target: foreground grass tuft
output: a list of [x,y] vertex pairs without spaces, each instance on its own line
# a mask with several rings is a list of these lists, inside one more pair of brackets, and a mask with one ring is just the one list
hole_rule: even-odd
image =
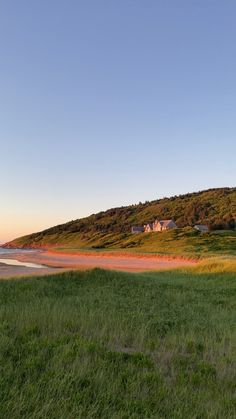
[[236,380],[235,343],[236,275],[232,272],[211,273],[212,268],[201,273],[192,270],[138,274],[119,273],[97,269],[85,272],[73,272],[52,276],[22,280],[0,281],[0,418],[13,418],[233,418],[236,414],[235,384]]

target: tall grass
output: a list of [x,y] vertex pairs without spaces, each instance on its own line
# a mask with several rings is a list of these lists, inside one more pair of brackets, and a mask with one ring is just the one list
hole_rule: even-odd
[[191,272],[198,273],[235,273],[236,275],[236,257],[229,257],[225,256],[227,257],[213,257],[209,258],[209,257],[200,261],[196,265],[192,267],[188,267],[187,270]]
[[140,274],[121,273],[96,269],[91,271],[65,273],[60,275],[20,280],[0,281],[0,418],[14,418],[181,418],[233,418],[236,414],[235,382],[235,342],[236,276],[234,272],[200,273],[191,270]]

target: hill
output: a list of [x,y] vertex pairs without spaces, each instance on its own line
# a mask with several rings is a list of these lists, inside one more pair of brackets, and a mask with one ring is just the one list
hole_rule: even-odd
[[[226,233],[218,235],[212,233],[204,237],[189,227],[197,223],[207,224],[211,230],[234,230],[236,218],[236,188],[217,188],[153,201],[111,209],[76,220],[47,229],[41,232],[19,238],[5,245],[7,247],[57,247],[81,249],[135,249],[140,251],[174,253],[196,253],[196,247],[202,252],[204,243],[209,245],[214,254],[217,249],[223,254],[226,245],[227,254],[235,250],[235,234]],[[156,233],[131,235],[130,229],[132,225],[142,225],[157,219],[174,219],[179,229],[160,234]],[[178,245],[176,249],[176,240]]]

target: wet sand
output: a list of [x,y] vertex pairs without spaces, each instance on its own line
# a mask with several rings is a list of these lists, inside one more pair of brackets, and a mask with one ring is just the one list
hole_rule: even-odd
[[0,264],[0,278],[30,275],[42,275],[59,272],[64,270],[79,269],[83,270],[98,267],[108,269],[137,272],[179,268],[187,266],[192,266],[198,262],[179,258],[174,258],[155,256],[122,255],[106,254],[81,253],[71,254],[48,251],[37,251],[32,253],[18,253],[1,255],[6,259],[16,259],[22,262],[27,262],[45,265],[47,268],[39,269],[24,267],[19,267]]

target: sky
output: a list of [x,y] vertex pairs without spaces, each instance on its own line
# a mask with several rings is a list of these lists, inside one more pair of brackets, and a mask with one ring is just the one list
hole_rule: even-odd
[[236,0],[32,0],[1,0],[0,8],[0,242],[113,207],[215,187],[235,186],[236,180],[236,41]]

